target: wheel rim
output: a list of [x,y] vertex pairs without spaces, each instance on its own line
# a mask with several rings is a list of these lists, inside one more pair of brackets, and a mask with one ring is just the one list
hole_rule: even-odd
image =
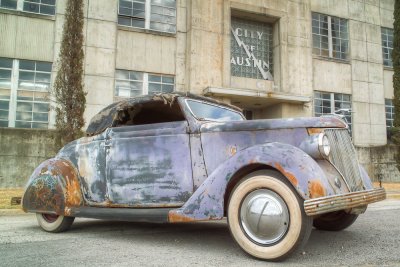
[[42,216],[45,220],[46,221],[50,223],[52,223],[56,221],[58,219],[59,215],[49,214],[42,214]]
[[240,220],[242,228],[248,237],[254,242],[264,245],[270,245],[279,242],[285,235],[289,227],[289,220],[290,218],[288,209],[283,199],[279,195],[272,191],[267,189],[257,189],[246,196],[241,205],[240,210]]

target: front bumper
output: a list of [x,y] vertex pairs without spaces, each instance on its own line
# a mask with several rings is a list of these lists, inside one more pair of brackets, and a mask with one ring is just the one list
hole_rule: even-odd
[[354,192],[338,195],[317,198],[311,199],[304,201],[304,207],[306,215],[313,216],[327,213],[340,210],[344,210],[363,206],[386,199],[386,193],[384,188],[376,188],[374,189]]

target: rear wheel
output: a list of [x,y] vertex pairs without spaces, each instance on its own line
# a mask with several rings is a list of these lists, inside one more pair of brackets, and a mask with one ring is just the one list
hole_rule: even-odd
[[340,231],[352,225],[356,220],[358,216],[359,215],[346,213],[345,211],[335,211],[337,212],[333,212],[326,214],[322,215],[322,216],[315,219],[314,218],[313,226],[318,229],[320,230],[333,231]]
[[44,231],[57,233],[58,232],[62,232],[68,230],[71,226],[75,218],[76,217],[69,217],[60,215],[41,213],[36,213],[37,220],[39,225]]
[[297,194],[292,187],[280,173],[273,171],[268,171],[264,170],[255,172],[247,176],[239,183],[235,187],[230,197],[228,207],[228,222],[231,233],[235,240],[244,251],[257,258],[276,261],[281,260],[288,256],[307,242],[312,228],[312,218],[305,215],[303,207],[303,201]]

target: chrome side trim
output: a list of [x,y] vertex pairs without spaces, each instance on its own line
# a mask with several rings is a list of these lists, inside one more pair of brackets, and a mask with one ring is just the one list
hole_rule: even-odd
[[386,193],[384,188],[375,188],[375,189],[353,192],[340,195],[330,196],[311,199],[304,201],[304,207],[306,215],[311,216],[328,213],[339,210],[344,210],[348,209],[362,206],[366,205],[386,199]]

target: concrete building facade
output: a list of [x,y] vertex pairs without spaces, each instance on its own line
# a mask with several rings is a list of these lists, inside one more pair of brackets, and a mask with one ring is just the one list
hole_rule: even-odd
[[[244,108],[247,118],[281,118],[307,116],[317,116],[338,112],[344,115],[351,126],[354,143],[360,148],[387,145],[387,127],[391,126],[394,111],[391,100],[393,96],[391,51],[393,47],[393,18],[394,0],[83,0],[85,5],[84,46],[85,57],[84,80],[87,95],[86,122],[102,108],[121,98],[154,92],[182,91],[211,96]],[[52,128],[54,124],[54,113],[51,107],[51,87],[55,77],[65,12],[66,0],[0,0],[0,127],[33,128]]]

